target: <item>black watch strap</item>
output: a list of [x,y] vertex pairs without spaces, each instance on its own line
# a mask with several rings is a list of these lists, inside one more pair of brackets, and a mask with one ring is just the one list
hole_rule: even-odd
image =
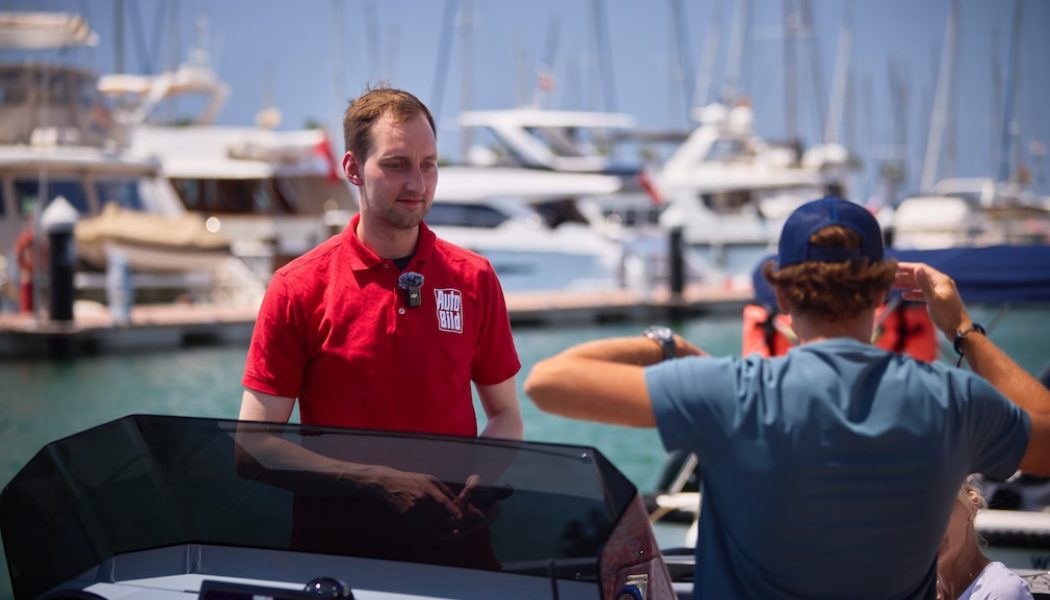
[[966,336],[975,331],[983,335],[987,335],[985,328],[977,322],[972,322],[969,326],[956,332],[953,342],[953,348],[959,357],[958,365],[960,365],[964,354],[962,348],[962,343]]
[[677,345],[674,337],[674,333],[669,327],[656,325],[647,328],[642,335],[655,341],[660,345],[662,353],[662,359],[667,360],[677,357]]

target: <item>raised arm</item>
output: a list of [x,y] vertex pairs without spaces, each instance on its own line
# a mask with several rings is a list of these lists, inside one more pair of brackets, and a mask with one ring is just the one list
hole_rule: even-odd
[[[961,347],[965,359],[974,371],[986,379],[1007,398],[1026,411],[1031,418],[1032,426],[1028,447],[1020,466],[1022,471],[1050,476],[1050,391],[1014,361],[986,336],[973,330],[962,338]],[[906,299],[925,301],[933,322],[948,340],[954,340],[957,332],[970,329],[972,321],[952,279],[934,268],[920,263],[900,263],[895,286],[912,290],[903,294]]]
[[[575,346],[536,364],[525,381],[525,393],[544,411],[576,419],[639,427],[654,427],[655,420],[644,374],[644,367],[659,362],[662,358],[661,348],[650,339],[640,336],[593,341]],[[701,350],[677,336],[678,356],[701,355]]]

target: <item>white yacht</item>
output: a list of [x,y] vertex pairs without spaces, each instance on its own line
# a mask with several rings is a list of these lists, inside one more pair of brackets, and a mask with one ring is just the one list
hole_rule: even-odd
[[575,192],[576,201],[593,224],[608,234],[615,235],[620,226],[655,224],[660,208],[646,171],[636,158],[623,156],[625,143],[632,140],[638,129],[634,117],[624,113],[585,111],[553,110],[527,106],[512,109],[467,111],[461,114],[458,123],[473,142],[466,158],[466,165],[487,168],[518,168],[534,172],[583,173],[606,175],[617,183],[616,187],[598,192]]
[[894,211],[892,220],[893,246],[903,249],[928,249],[967,246],[1050,244],[1050,198],[1041,197],[1011,185],[996,184],[994,180],[986,178],[950,178],[939,181],[927,192],[905,198]]
[[[229,241],[220,234],[206,229],[202,220],[186,212],[169,183],[161,175],[157,160],[131,154],[122,146],[123,134],[96,88],[96,74],[71,65],[24,61],[0,66],[0,252],[17,254],[20,236],[29,241],[33,267],[20,269],[19,279],[29,277],[43,282],[44,233],[38,221],[43,210],[58,197],[64,198],[78,214],[74,232],[78,263],[77,286],[86,293],[105,286],[103,272],[114,255],[137,276],[160,272],[168,274],[163,284],[178,294],[193,279],[197,291],[215,292],[211,286],[219,279],[234,281],[237,287],[257,289],[230,260]],[[81,17],[58,13],[0,13],[0,38],[6,47],[21,51],[90,44],[97,38]]]
[[755,261],[774,249],[784,221],[796,207],[807,201],[829,194],[843,195],[848,159],[848,150],[834,143],[815,146],[803,152],[801,148],[770,143],[753,134],[753,114],[750,105],[740,104],[729,108],[718,103],[695,109],[694,115],[700,124],[669,157],[656,177],[656,184],[668,205],[659,222],[666,227],[682,227],[686,244],[704,249],[715,263],[735,273],[749,273]]
[[547,172],[508,168],[443,167],[440,171],[435,200],[425,222],[441,237],[485,256],[493,265],[505,291],[559,291],[617,289],[624,285],[624,252],[620,243],[605,236],[591,227],[576,211],[572,200],[579,194],[593,194],[618,189],[616,177],[596,174]]
[[[322,129],[276,130],[281,115],[274,106],[261,109],[254,127],[219,126],[214,123],[229,92],[226,84],[219,80],[211,68],[207,53],[199,48],[191,51],[191,59],[174,71],[168,71],[152,76],[117,74],[101,77],[98,88],[121,108],[114,117],[128,128],[129,152],[158,161],[163,176],[169,179],[186,209],[204,218],[208,229],[230,238],[233,253],[247,262],[257,274],[268,279],[273,270],[318,244],[344,226],[358,205],[337,163],[326,133]],[[164,120],[165,107],[173,100],[189,95],[201,107],[188,124],[175,124]]]

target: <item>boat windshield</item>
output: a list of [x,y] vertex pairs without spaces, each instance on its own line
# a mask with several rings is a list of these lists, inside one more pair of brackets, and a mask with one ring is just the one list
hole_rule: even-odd
[[[581,446],[420,435],[185,417],[132,415],[49,444],[39,451],[0,494],[0,525],[15,593],[20,597],[35,596],[110,559],[143,550],[193,544],[309,552],[474,568],[598,580],[600,558],[614,527],[637,496],[637,490],[598,450]],[[390,500],[405,481],[438,481],[455,497],[454,504],[478,516],[470,526],[446,531],[444,513],[432,505],[419,511],[393,509]]]

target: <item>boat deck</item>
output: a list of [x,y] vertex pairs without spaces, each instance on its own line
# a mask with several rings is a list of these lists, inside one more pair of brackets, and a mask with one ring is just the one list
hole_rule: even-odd
[[[78,303],[73,322],[59,323],[39,320],[25,313],[0,312],[0,358],[24,358],[86,354],[221,344],[248,344],[257,311],[256,306],[228,306],[190,303],[137,305],[132,308],[128,325],[117,325],[104,305]],[[561,292],[529,292],[507,293],[506,300],[512,325],[519,327],[601,322],[666,320],[693,315],[717,313],[738,313],[751,297],[751,290],[708,285],[688,286],[679,297],[664,288],[643,294],[630,290],[608,290]]]

